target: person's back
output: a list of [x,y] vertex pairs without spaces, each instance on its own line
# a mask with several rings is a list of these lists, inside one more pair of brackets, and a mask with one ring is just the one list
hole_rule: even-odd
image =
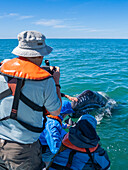
[[[4,167],[2,161],[4,161],[4,165],[11,169],[21,168],[22,169],[41,169],[41,150],[40,145],[38,139],[44,127],[43,128],[42,117],[44,121],[45,119],[44,112],[45,108],[53,115],[57,115],[60,113],[61,105],[60,98],[57,97],[60,96],[60,91],[58,87],[55,87],[55,83],[59,84],[59,73],[58,69],[54,74],[57,74],[52,78],[51,74],[41,68],[40,67],[44,55],[48,55],[53,49],[45,44],[45,36],[38,32],[34,31],[26,31],[19,34],[18,41],[19,39],[19,45],[14,49],[12,53],[18,56],[24,56],[22,57],[14,58],[2,64],[0,71],[1,71],[0,76],[0,152],[0,166]],[[9,148],[9,153],[7,152]],[[17,152],[14,151],[17,150]]]
[[[22,143],[32,143],[38,140],[40,133],[33,133],[32,131],[28,131],[28,129],[27,129],[18,122],[11,119],[7,119],[9,120],[7,121],[0,122],[1,126],[0,127],[1,131],[0,134],[0,138],[7,140],[10,140]],[[50,78],[42,81],[39,81],[25,80],[25,83],[21,91],[26,97],[30,99],[35,103],[36,103],[40,106],[43,106],[44,101],[45,103],[45,107],[50,111],[48,112],[52,111],[52,107],[50,108],[52,100],[49,99],[49,101],[45,102],[45,99],[43,93],[46,96],[50,95],[50,92],[51,84],[55,85],[54,84],[53,79]],[[17,119],[27,123],[35,127],[42,127],[42,112],[39,112],[32,109],[25,104],[20,100],[19,103],[17,117]],[[13,96],[8,96],[7,99],[5,99],[1,100],[0,109],[0,117],[2,118],[7,114],[9,115],[11,112],[12,104],[13,100]],[[8,84],[7,80],[8,80],[7,76],[4,76],[0,75],[1,92],[2,91],[8,88]],[[58,104],[57,103],[58,101],[56,99],[56,109]],[[5,131],[9,132],[7,133],[5,137]],[[12,127],[13,124],[15,124],[15,126]]]
[[68,170],[80,170],[84,169],[88,170],[99,169],[108,169],[110,166],[110,162],[107,153],[98,143],[99,139],[100,140],[96,133],[95,129],[96,127],[96,120],[91,115],[85,114],[87,115],[83,115],[81,119],[79,120],[77,124],[69,129],[69,133],[66,135],[65,136],[62,142],[63,143],[62,148],[62,152],[58,153],[55,157],[52,163],[51,162],[51,167],[49,167],[49,170],[59,170],[63,169]]

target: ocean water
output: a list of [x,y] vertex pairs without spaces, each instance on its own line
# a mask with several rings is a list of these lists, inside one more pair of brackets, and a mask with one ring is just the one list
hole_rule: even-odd
[[[53,52],[49,55],[44,57],[44,59],[48,59],[51,65],[60,67],[61,76],[60,81],[61,87],[61,92],[68,94],[72,96],[76,96],[85,90],[90,89],[88,90],[99,91],[105,93],[116,102],[116,107],[114,107],[109,115],[103,115],[97,127],[97,132],[101,139],[102,148],[103,147],[107,150],[110,158],[111,164],[111,170],[118,170],[122,169],[127,170],[128,168],[128,40],[114,39],[48,39],[47,43],[54,48]],[[17,40],[7,40],[0,39],[0,62],[4,59],[12,58],[16,57],[11,53],[12,49],[17,46]]]

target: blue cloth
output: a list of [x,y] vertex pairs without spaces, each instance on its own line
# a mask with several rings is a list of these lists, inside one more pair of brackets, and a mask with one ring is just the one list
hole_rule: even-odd
[[63,114],[67,114],[74,113],[73,108],[72,110],[71,103],[69,101],[63,100],[62,101],[62,106],[60,114],[62,115]]
[[[88,162],[90,158],[87,153],[77,152],[76,153],[73,158],[71,167],[70,168],[74,170],[82,170],[84,166],[85,169],[92,170],[93,168],[89,166]],[[93,159],[94,157],[94,162],[100,165],[101,166],[101,170],[109,167],[110,166],[110,162],[108,158],[109,157],[105,155],[106,153],[100,146],[99,149],[93,153],[92,152]],[[66,166],[68,162],[69,155],[72,150],[71,149],[68,149],[64,150],[64,151],[60,153],[55,157],[53,162],[59,165]],[[55,170],[55,169],[50,167],[49,170]],[[102,156],[101,154],[102,151]],[[90,163],[91,165],[91,162]]]
[[45,153],[42,154],[42,161],[45,162],[51,162],[51,161],[53,157],[55,155],[51,152],[49,147],[47,147]]
[[60,148],[63,137],[66,133],[62,128],[62,127],[58,120],[53,119],[49,117],[47,117],[47,122],[46,122],[44,131],[42,132],[39,138],[40,141],[42,145],[48,145],[50,149],[50,150],[53,154],[57,154],[56,153],[59,149]]
[[[89,156],[87,154],[78,152],[74,155],[72,163],[72,166],[70,168],[74,170],[82,170],[82,169],[87,161],[89,160]],[[71,151],[71,149],[68,149],[64,150],[64,151],[60,153],[55,157],[53,162],[60,165],[65,166],[66,166],[66,165],[68,161],[69,155]],[[49,170],[53,170],[55,169],[50,167]]]
[[[48,145],[47,149],[46,149],[45,153],[42,154],[42,161],[46,162],[50,162],[55,153],[58,152],[58,151],[61,145],[62,141],[62,140],[64,136],[67,132],[64,130],[63,130],[61,125],[58,120],[57,120],[47,117],[47,122],[46,122],[44,131],[42,132],[39,138],[40,141],[42,145]],[[63,118],[60,114],[59,117],[60,117],[62,121],[63,119]]]
[[[54,153],[55,155],[57,151],[58,153],[59,148],[60,148],[63,137],[67,132],[61,128],[67,129],[65,128],[67,128],[67,124],[62,123],[62,127],[61,124],[57,121],[59,120],[57,120],[47,117],[47,122],[46,122],[44,131],[42,132],[39,138],[40,141],[42,145],[47,145],[50,147],[48,148],[47,148],[46,152],[42,154],[42,159],[44,162],[48,162],[52,160],[51,159],[54,155]],[[67,101],[62,101],[62,106],[61,111],[59,116],[62,121],[63,121],[63,119],[62,115],[65,114],[73,113],[74,112],[72,108],[71,107],[71,103]]]

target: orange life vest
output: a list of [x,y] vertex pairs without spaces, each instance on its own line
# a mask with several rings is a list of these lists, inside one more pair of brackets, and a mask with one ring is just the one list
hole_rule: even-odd
[[[41,68],[35,64],[31,62],[25,58],[21,57],[17,58],[15,58],[6,62],[7,63],[2,64],[0,72],[3,76],[4,75],[8,76],[8,83],[9,89],[5,90],[4,92],[0,93],[0,100],[4,98],[11,94],[12,95],[14,96],[14,99],[12,108],[10,116],[5,117],[1,119],[0,120],[1,121],[5,120],[10,118],[15,120],[18,121],[18,122],[29,130],[39,133],[44,129],[45,125],[46,118],[45,117],[45,110],[44,106],[40,106],[36,104],[22,94],[21,89],[23,85],[25,79],[34,80],[38,81],[39,80],[43,80],[51,77],[51,74],[45,70]],[[44,120],[43,128],[34,127],[27,124],[17,119],[17,114],[19,99],[32,109],[41,112],[43,112]]]
[[10,76],[12,77],[28,79],[33,80],[42,80],[47,78],[52,75],[51,74],[45,70],[41,68],[35,64],[31,62],[25,58],[21,57],[17,58],[15,58],[11,60],[8,61],[1,66],[1,73],[4,73],[2,74]]
[[[87,152],[85,148],[80,148],[72,144],[69,140],[69,133],[67,133],[64,137],[64,139],[62,141],[63,145],[64,145],[69,148],[77,151],[83,152]],[[93,152],[98,148],[99,144],[96,145],[98,146],[91,148],[88,149],[90,150],[88,151]]]

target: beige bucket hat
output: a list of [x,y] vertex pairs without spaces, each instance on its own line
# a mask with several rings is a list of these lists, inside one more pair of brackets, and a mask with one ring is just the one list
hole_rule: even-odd
[[19,33],[18,36],[19,45],[15,48],[14,49],[12,52],[14,54],[18,56],[27,57],[34,57],[45,56],[51,53],[52,49],[51,47],[45,44],[46,37],[42,34],[40,32],[34,31],[26,31]]

